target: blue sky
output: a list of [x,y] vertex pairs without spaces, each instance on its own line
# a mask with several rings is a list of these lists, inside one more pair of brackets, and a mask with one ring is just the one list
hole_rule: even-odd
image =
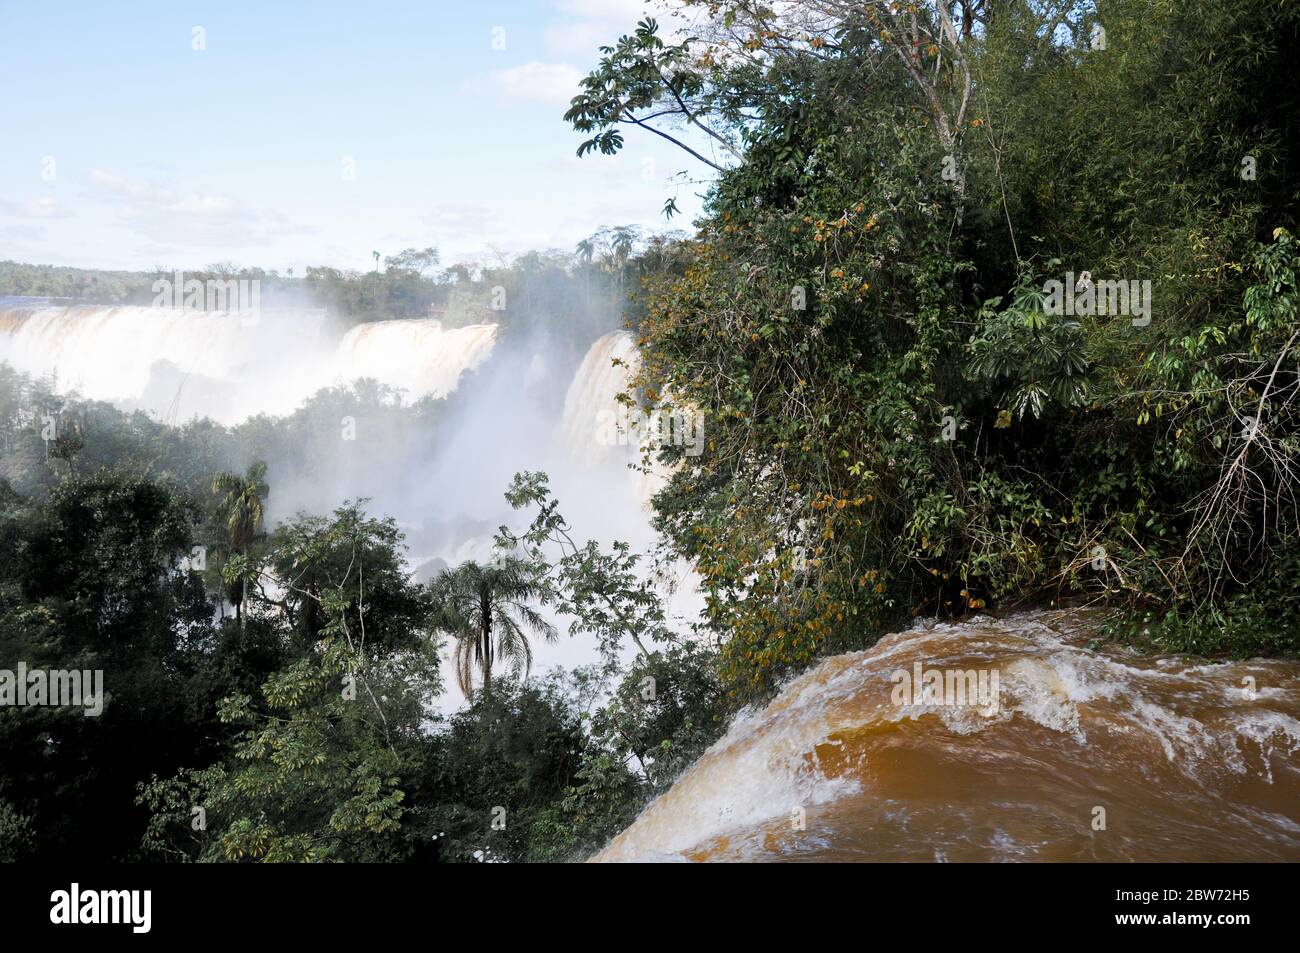
[[[659,210],[674,193],[683,212],[671,225],[688,227],[707,169],[659,138],[632,130],[619,157],[575,157],[581,137],[560,119],[578,80],[596,61],[597,47],[632,29],[643,8],[642,0],[374,0],[370,2],[79,2],[0,0],[0,130],[0,259],[107,268],[197,267],[223,261],[300,272],[308,263],[368,269],[372,249],[388,255],[407,247],[437,245],[445,261],[493,259],[533,248],[568,248],[603,225],[667,226]],[[684,170],[698,183],[680,186],[671,178]]]

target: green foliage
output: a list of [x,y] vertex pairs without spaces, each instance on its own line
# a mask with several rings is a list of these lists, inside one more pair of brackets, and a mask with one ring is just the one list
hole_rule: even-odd
[[435,803],[420,817],[421,828],[436,842],[440,860],[494,862],[539,859],[566,859],[570,841],[582,833],[558,821],[559,803],[574,783],[583,760],[584,737],[579,720],[555,685],[494,682],[490,690],[477,692],[472,705],[450,717],[446,730],[437,736],[438,755],[425,782],[436,792]]
[[[78,707],[35,706],[7,709],[0,723],[0,746],[5,766],[2,794],[16,813],[27,817],[38,853],[67,850],[89,857],[130,856],[144,818],[131,806],[134,784],[153,772],[173,770],[185,758],[211,757],[225,733],[210,728],[218,698],[232,686],[222,676],[231,657],[231,646],[217,635],[201,580],[178,567],[191,545],[196,508],[166,486],[142,477],[103,471],[78,479],[65,479],[43,501],[11,501],[1,520],[0,559],[5,569],[0,587],[0,658],[35,669],[101,671],[104,694],[102,713],[89,717]],[[261,655],[250,645],[244,658],[253,673]]]
[[[1009,410],[1015,418],[1042,418],[1050,406],[1071,410],[1086,403],[1087,362],[1084,351],[1085,345],[1079,321],[1054,318],[1045,312],[1042,287],[1027,275],[1016,285],[1010,305],[1000,310],[1001,296],[985,301],[978,315],[976,328],[968,344],[970,378],[994,392],[1006,395],[993,398]],[[1060,263],[1051,260],[1044,266],[1048,271]]]
[[[330,520],[303,517],[276,530],[269,559],[290,593],[278,604],[259,591],[251,598],[255,606],[277,605],[284,628],[291,633],[307,606],[315,610],[316,625],[291,659],[252,692],[236,692],[221,701],[219,721],[238,728],[225,763],[203,771],[189,770],[142,787],[139,800],[154,813],[144,844],[150,850],[207,860],[315,861],[400,859],[411,849],[399,835],[406,796],[402,778],[426,747],[420,728],[425,706],[439,690],[436,645],[428,634],[429,606],[420,587],[406,580],[397,551],[402,539],[390,521],[367,519],[356,505],[345,505]],[[193,838],[186,831],[191,810],[198,805],[206,812],[205,837]]]
[[[594,741],[613,754],[615,761],[635,763],[649,790],[656,794],[666,789],[722,733],[731,714],[718,676],[717,653],[709,646],[687,641],[636,659],[615,690],[613,697],[592,716],[591,730]],[[577,793],[578,804],[609,784],[599,773],[599,766],[583,766],[584,785]]]
[[[706,452],[657,451],[672,480],[654,502],[668,557],[689,559],[702,580],[708,617],[689,634],[672,628],[642,553],[575,538],[542,473],[518,474],[506,499],[532,519],[525,531],[500,530],[498,562],[455,567],[426,589],[408,579],[397,525],[336,499],[261,533],[269,481],[320,485],[342,415],[400,447],[433,445],[475,389],[472,375],[448,400],[406,407],[375,381],[324,390],[292,415],[224,429],[202,420],[177,429],[69,396],[0,365],[0,656],[49,667],[103,668],[109,695],[102,719],[45,707],[0,718],[0,860],[77,848],[85,857],[223,861],[570,861],[598,847],[718,738],[733,714],[824,654],[868,646],[884,628],[921,613],[952,617],[1036,600],[1087,599],[1110,607],[1108,633],[1154,651],[1226,655],[1294,653],[1300,643],[1300,371],[1300,250],[1295,240],[1298,9],[1266,0],[1115,0],[1105,5],[1106,48],[1090,47],[1096,5],[823,3],[818,19],[737,0],[689,0],[712,15],[697,35],[666,43],[653,20],[606,48],[565,118],[585,137],[579,154],[621,151],[625,125],[668,138],[719,172],[694,235],[649,237],[632,227],[598,230],[571,255],[535,252],[498,267],[440,266],[434,249],[407,249],[366,275],[313,268],[300,280],[259,272],[276,294],[306,291],[344,318],[440,315],[451,325],[496,320],[517,342],[552,336],[556,301],[576,303],[561,338],[572,363],[622,297],[643,358],[627,403],[705,417]],[[1153,283],[1151,323],[1106,313],[1049,314],[1044,283],[1067,273]],[[147,277],[1,264],[0,289],[139,302]],[[602,664],[566,675],[529,678],[530,633],[553,637],[541,606],[568,617],[570,635],[594,640]],[[457,675],[473,702],[448,718],[436,717],[438,631],[456,637]],[[179,563],[198,542],[221,553],[204,577]],[[380,465],[374,458],[336,464],[339,481]],[[512,662],[518,681],[492,677],[496,660]],[[61,435],[48,441],[37,422],[57,416]],[[219,615],[224,596],[239,605],[238,624]]]
[[531,670],[532,656],[528,632],[553,642],[557,636],[555,629],[531,603],[543,594],[530,564],[516,558],[502,558],[485,567],[471,560],[444,571],[434,583],[433,594],[439,609],[439,626],[455,638],[454,662],[457,680],[463,694],[472,700],[474,668],[478,669],[482,690],[490,692],[493,667],[498,660],[509,662],[514,678],[526,678]]
[[0,799],[0,863],[14,863],[27,857],[34,851],[36,843],[31,818],[19,813],[6,801]]
[[[402,560],[405,539],[392,519],[368,518],[359,502],[341,505],[330,517],[299,516],[281,524],[273,534],[264,564],[259,567],[258,603],[269,612],[283,612],[283,622],[305,649],[323,638],[340,637],[359,650],[376,644],[391,650],[423,646],[431,629],[431,609],[426,591],[411,582]],[[278,584],[285,590],[277,596],[264,592],[263,583]]]
[[[1092,5],[1073,7],[1051,22],[1036,4],[999,4],[976,29],[950,30],[943,7],[925,8],[910,20],[885,3],[828,5],[821,23],[725,0],[709,7],[733,28],[713,32],[694,59],[676,53],[709,123],[747,144],[743,163],[720,173],[695,237],[645,279],[637,301],[642,364],[633,398],[660,409],[704,414],[708,449],[696,458],[670,446],[659,454],[675,475],[656,503],[659,527],[705,578],[711,625],[721,642],[722,682],[733,702],[764,694],[820,654],[868,645],[882,628],[918,612],[952,615],[1029,600],[1088,596],[1196,636],[1166,639],[1207,652],[1294,649],[1292,640],[1262,638],[1284,602],[1262,568],[1295,552],[1297,475],[1294,205],[1297,180],[1288,100],[1296,89],[1286,44],[1300,29],[1296,11],[1263,2],[1230,5],[1131,0],[1105,6],[1106,48],[1091,49]],[[1152,321],[1105,313],[1048,314],[1044,282],[1069,272],[1153,284]],[[607,88],[649,95],[648,47],[602,60]],[[760,108],[735,117],[706,95],[725,88]],[[1262,172],[1242,176],[1247,156]]]
[[[612,156],[625,145],[619,125],[632,125],[653,133],[677,145],[698,160],[718,170],[724,168],[678,138],[664,131],[656,121],[668,116],[702,132],[733,155],[738,155],[735,145],[703,120],[720,109],[729,120],[739,117],[739,111],[723,92],[710,86],[710,72],[700,70],[691,39],[669,45],[660,37],[656,20],[648,18],[639,22],[633,34],[621,36],[614,46],[602,46],[600,64],[582,81],[581,90],[563,117],[579,132],[595,134],[578,145],[578,157],[594,152]],[[724,71],[712,71],[715,76],[726,76]]]
[[525,553],[533,567],[532,584],[539,597],[573,620],[570,626],[570,635],[593,634],[608,673],[615,672],[624,637],[634,642],[644,657],[648,641],[676,641],[665,622],[663,606],[652,580],[638,570],[641,557],[624,542],[616,542],[606,552],[592,540],[581,545],[573,539],[544,473],[528,472],[516,475],[505,497],[515,509],[537,506],[537,514],[526,532],[517,536],[502,526],[495,542],[500,549]]

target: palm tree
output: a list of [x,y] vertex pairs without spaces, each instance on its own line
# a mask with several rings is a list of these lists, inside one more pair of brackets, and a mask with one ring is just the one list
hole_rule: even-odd
[[[213,482],[213,491],[222,495],[219,511],[225,516],[230,549],[231,553],[244,553],[250,545],[262,523],[264,515],[263,500],[270,491],[265,479],[267,467],[264,462],[259,461],[250,465],[243,477],[236,473],[226,472],[215,475]],[[244,578],[236,607],[236,613],[242,630],[244,626],[242,607],[247,595],[247,578]]]
[[437,627],[456,638],[454,659],[457,682],[466,698],[472,700],[474,667],[478,668],[483,690],[490,692],[493,665],[498,658],[510,661],[514,677],[526,676],[531,668],[532,654],[526,629],[553,643],[558,637],[556,629],[528,604],[541,593],[526,562],[508,556],[487,566],[468,561],[453,569],[444,570],[434,583],[434,592],[441,600],[441,618]]
[[624,281],[626,267],[634,249],[639,236],[639,230],[634,226],[619,226],[612,229],[610,233],[610,250],[609,255],[620,284]]

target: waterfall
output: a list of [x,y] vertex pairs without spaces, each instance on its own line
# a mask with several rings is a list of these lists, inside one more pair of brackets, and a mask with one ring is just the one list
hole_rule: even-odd
[[[1300,663],[1279,660],[1209,663],[1185,657],[1143,657],[1115,648],[1087,649],[1093,631],[1084,615],[1055,610],[954,624],[923,623],[885,638],[867,651],[835,656],[794,680],[767,707],[739,715],[726,734],[596,857],[600,860],[930,860],[1149,861],[1300,860]],[[899,694],[899,685],[918,671],[997,674],[997,705],[958,704],[944,695]]]
[[441,398],[456,388],[461,374],[478,366],[492,352],[498,326],[494,324],[478,324],[444,331],[439,320],[389,320],[358,325],[346,333],[339,346],[337,374],[345,379],[372,377],[405,390],[410,398],[430,397]]
[[230,425],[258,413],[287,415],[321,387],[368,376],[405,391],[407,400],[444,396],[456,387],[461,374],[478,366],[494,348],[497,325],[476,325],[444,331],[437,320],[395,320],[356,325],[337,342],[324,331],[324,312],[308,310],[260,315],[147,307],[0,307],[0,359],[31,375],[56,375],[58,389],[131,409],[144,409],[173,424],[202,415]]
[[25,307],[0,310],[0,355],[21,370],[35,374],[57,373],[61,389],[75,390],[90,399],[111,400],[138,396],[146,389],[154,362],[167,361],[188,371],[198,371],[208,377],[226,379],[253,356],[252,333],[238,316],[139,306],[108,307]]
[[630,435],[630,443],[621,445],[608,438],[615,436],[602,426],[602,414],[616,414],[622,405],[616,399],[619,394],[631,391],[631,378],[638,367],[639,357],[632,336],[623,330],[605,334],[591,345],[566,394],[559,439],[576,461],[588,465],[631,462],[636,452],[636,435]]
[[[567,391],[562,418],[557,429],[557,441],[579,465],[590,468],[642,466],[644,452],[652,435],[645,422],[629,427],[626,422],[630,413],[635,420],[636,410],[617,400],[621,393],[633,398],[632,380],[639,367],[639,354],[633,337],[625,331],[615,331],[605,335],[592,344]],[[629,474],[637,500],[645,507],[666,482],[668,474],[651,456],[649,470]]]

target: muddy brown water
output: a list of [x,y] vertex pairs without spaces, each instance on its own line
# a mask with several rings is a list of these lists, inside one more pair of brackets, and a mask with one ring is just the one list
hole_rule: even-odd
[[790,683],[768,707],[739,716],[726,735],[594,860],[789,861],[1300,861],[1300,663],[1265,659],[1217,664],[1183,656],[1140,656],[1118,647],[1085,648],[1096,633],[1082,612],[1053,610],[955,624],[923,623],[884,638],[868,651],[832,657]]

